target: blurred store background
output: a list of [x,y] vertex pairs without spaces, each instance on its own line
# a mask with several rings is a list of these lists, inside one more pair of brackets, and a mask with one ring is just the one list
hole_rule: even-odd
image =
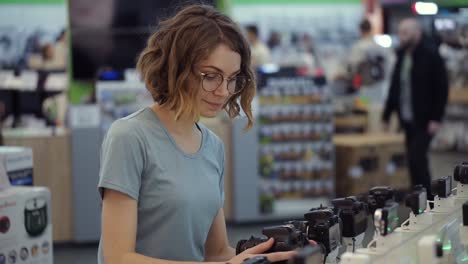
[[[399,46],[398,25],[406,17],[418,19],[422,26],[425,37],[441,54],[449,76],[449,95],[442,126],[433,139],[430,148],[431,171],[433,179],[451,174],[453,166],[468,158],[468,0],[417,1],[403,0],[215,0],[202,2],[215,6],[233,18],[244,31],[251,44],[258,80],[258,90],[254,105],[256,124],[250,132],[244,134],[245,119],[241,117],[231,121],[224,115],[202,121],[224,141],[227,159],[225,175],[225,209],[231,243],[258,231],[261,225],[299,217],[312,207],[329,204],[332,198],[360,194],[377,185],[391,186],[404,194],[411,186],[403,134],[395,115],[387,130],[381,120],[396,58],[395,49]],[[152,0],[129,1],[119,0],[0,0],[0,145],[22,147],[15,149],[0,147],[0,160],[16,155],[31,160],[16,174],[5,165],[12,185],[48,186],[52,196],[50,203],[55,263],[96,263],[97,244],[100,237],[100,199],[97,189],[100,144],[111,122],[153,103],[135,69],[136,58],[159,21],[171,15],[188,1]]]

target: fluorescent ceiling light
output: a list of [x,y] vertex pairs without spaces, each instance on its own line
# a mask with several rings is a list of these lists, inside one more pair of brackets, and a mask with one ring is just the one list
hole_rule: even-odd
[[438,13],[438,8],[437,4],[429,2],[415,2],[413,6],[415,12],[420,15],[434,15]]

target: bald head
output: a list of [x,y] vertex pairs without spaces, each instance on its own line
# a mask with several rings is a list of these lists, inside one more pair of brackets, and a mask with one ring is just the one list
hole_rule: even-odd
[[422,36],[422,29],[419,23],[416,19],[410,18],[401,21],[399,25],[398,33],[400,41],[400,46],[405,49],[414,47],[418,44]]

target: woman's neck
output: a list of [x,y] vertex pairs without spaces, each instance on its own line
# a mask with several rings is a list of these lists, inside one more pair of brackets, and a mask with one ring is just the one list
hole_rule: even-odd
[[175,118],[176,115],[174,111],[165,107],[161,106],[157,104],[152,104],[151,108],[170,132],[174,133],[178,135],[192,135],[195,127],[195,122],[189,119],[179,118],[177,121]]

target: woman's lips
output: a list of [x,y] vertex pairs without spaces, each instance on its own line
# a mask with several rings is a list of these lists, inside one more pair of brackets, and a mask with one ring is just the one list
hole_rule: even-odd
[[214,103],[204,100],[207,104],[213,108],[219,109],[222,108],[223,104],[221,103]]

